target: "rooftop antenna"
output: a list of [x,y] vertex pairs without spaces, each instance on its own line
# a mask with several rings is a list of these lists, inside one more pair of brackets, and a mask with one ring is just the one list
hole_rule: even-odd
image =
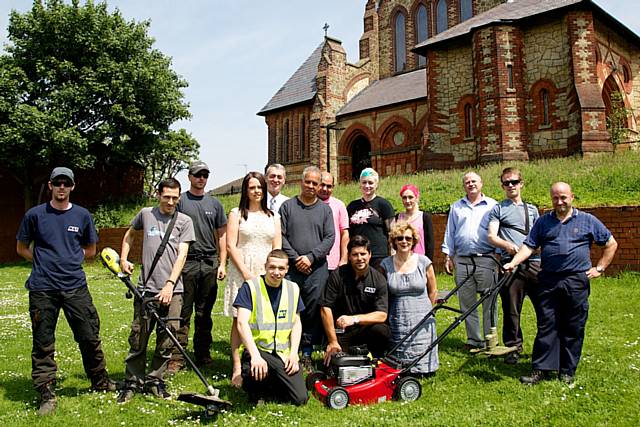
[[328,23],[325,22],[324,27],[323,25],[324,33],[325,33],[324,35],[326,39],[327,36],[327,32],[330,27]]

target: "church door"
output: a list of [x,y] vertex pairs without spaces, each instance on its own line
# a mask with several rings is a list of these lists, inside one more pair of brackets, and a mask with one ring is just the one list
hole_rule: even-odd
[[352,155],[352,177],[354,180],[358,180],[361,172],[363,169],[371,166],[371,145],[365,136],[358,136],[353,144]]

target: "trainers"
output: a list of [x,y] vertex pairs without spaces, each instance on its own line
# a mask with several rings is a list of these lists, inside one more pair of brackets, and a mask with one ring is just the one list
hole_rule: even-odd
[[131,400],[134,396],[135,392],[133,389],[129,388],[123,388],[119,393],[117,399],[117,403],[119,404],[123,404]]
[[92,384],[90,390],[96,392],[112,392],[117,391],[118,387],[116,382],[112,380],[105,374],[104,375],[91,379]]
[[55,410],[57,405],[54,388],[55,386],[54,382],[49,382],[40,388],[40,397],[41,395],[39,410],[38,408],[37,414],[40,416],[44,416],[52,414]]
[[506,364],[511,365],[515,365],[518,363],[520,355],[516,352],[512,352],[505,357],[504,362]]
[[315,372],[314,362],[313,361],[311,356],[309,355],[303,355],[300,362],[300,365],[302,369],[305,374],[310,374],[314,372]]
[[182,360],[178,359],[171,359],[168,363],[168,365],[166,373],[169,375],[173,375],[180,371],[180,370],[184,369],[184,363]]
[[565,384],[571,387],[574,385],[574,381],[575,379],[573,375],[567,374],[560,374],[559,376],[559,380]]
[[520,377],[520,382],[527,385],[535,385],[544,380],[549,380],[549,371],[533,370],[529,376],[524,376]]
[[151,382],[146,383],[144,388],[145,392],[149,393],[158,398],[167,400],[171,398],[171,394],[166,390],[166,386],[164,381],[158,380],[157,381]]

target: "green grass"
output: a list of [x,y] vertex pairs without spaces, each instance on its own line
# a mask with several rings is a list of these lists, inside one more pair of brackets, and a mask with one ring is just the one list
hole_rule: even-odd
[[[640,422],[640,336],[637,323],[640,312],[640,274],[626,273],[616,278],[604,278],[593,281],[590,312],[582,361],[578,369],[576,387],[571,389],[557,381],[546,382],[534,387],[524,387],[517,378],[530,370],[530,358],[526,357],[516,366],[507,366],[499,360],[470,356],[460,351],[464,337],[464,326],[459,327],[442,343],[439,354],[441,366],[435,378],[422,381],[423,395],[416,403],[389,402],[370,406],[353,406],[341,411],[329,411],[313,397],[305,407],[298,408],[272,403],[257,407],[248,404],[243,393],[232,389],[227,375],[230,371],[228,336],[230,321],[221,314],[221,301],[214,307],[214,368],[205,371],[205,376],[235,404],[230,412],[222,414],[210,425],[255,425],[264,426],[315,425],[329,426],[394,425],[466,426],[471,425],[511,426],[637,426]],[[0,265],[0,426],[48,426],[193,425],[202,422],[198,407],[174,401],[164,401],[141,395],[125,405],[115,404],[115,393],[88,393],[89,382],[85,377],[76,344],[64,319],[59,320],[57,335],[58,388],[59,406],[54,417],[39,419],[35,414],[38,396],[31,386],[30,371],[31,334],[28,313],[28,294],[23,285],[30,271],[29,264]],[[121,381],[124,375],[124,359],[128,350],[127,339],[132,313],[131,301],[124,298],[124,285],[99,265],[90,263],[86,268],[91,291],[101,317],[101,332],[110,374]],[[169,389],[174,395],[182,391],[204,392],[204,388],[193,372],[186,370],[168,380]],[[530,354],[535,328],[533,310],[527,300],[523,323],[526,354]],[[438,329],[443,330],[453,319],[451,312],[438,315]],[[451,278],[439,275],[439,289],[452,288]]]
[[[627,151],[614,154],[604,154],[585,159],[577,157],[546,159],[529,162],[496,163],[472,169],[464,169],[477,171],[483,177],[485,194],[500,200],[504,198],[499,179],[502,170],[508,166],[520,168],[526,181],[523,195],[526,200],[541,207],[550,207],[549,189],[552,182],[565,181],[572,185],[576,198],[576,206],[584,207],[637,205],[640,201],[640,151]],[[446,213],[450,205],[464,195],[462,184],[463,169],[443,171],[422,172],[411,175],[401,175],[382,178],[379,185],[378,194],[388,199],[397,211],[404,211],[398,194],[403,184],[412,183],[418,186],[421,192],[420,204],[422,209],[434,213]],[[361,197],[359,186],[355,183],[337,185],[333,195],[346,203]],[[239,195],[219,197],[227,211],[238,205]],[[291,183],[284,190],[285,195],[292,196],[299,193],[299,183]]]

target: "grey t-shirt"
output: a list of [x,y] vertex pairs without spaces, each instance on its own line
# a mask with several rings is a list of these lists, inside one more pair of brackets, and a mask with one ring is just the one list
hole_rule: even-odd
[[[159,292],[164,286],[166,281],[169,277],[178,256],[179,244],[185,242],[190,243],[195,240],[193,222],[186,214],[178,213],[177,219],[164,251],[146,284],[147,288],[152,292]],[[171,215],[165,215],[160,212],[158,207],[152,208],[143,208],[130,223],[134,230],[143,230],[143,260],[139,282],[140,286],[146,277],[148,268],[150,268],[156,253],[171,219]],[[174,287],[174,293],[181,293],[183,289],[182,279],[180,275]]]
[[[506,199],[493,207],[489,214],[489,223],[499,222],[498,236],[502,239],[513,243],[520,247],[523,243],[528,233],[524,216],[524,208],[522,204],[516,205],[510,199]],[[536,206],[527,203],[527,210],[529,217],[529,230],[532,228],[534,223],[539,217],[539,213]],[[503,259],[511,259],[511,256],[505,250],[499,249]],[[533,254],[530,259],[534,260],[539,259],[539,254]],[[519,231],[527,232],[525,235]]]
[[227,219],[222,204],[215,198],[208,195],[200,196],[193,195],[189,191],[182,193],[178,207],[178,211],[187,215],[191,218],[193,222],[196,240],[189,248],[189,256],[205,256],[214,260],[214,264],[217,266],[218,243],[215,234],[215,230],[219,229],[227,224]]

